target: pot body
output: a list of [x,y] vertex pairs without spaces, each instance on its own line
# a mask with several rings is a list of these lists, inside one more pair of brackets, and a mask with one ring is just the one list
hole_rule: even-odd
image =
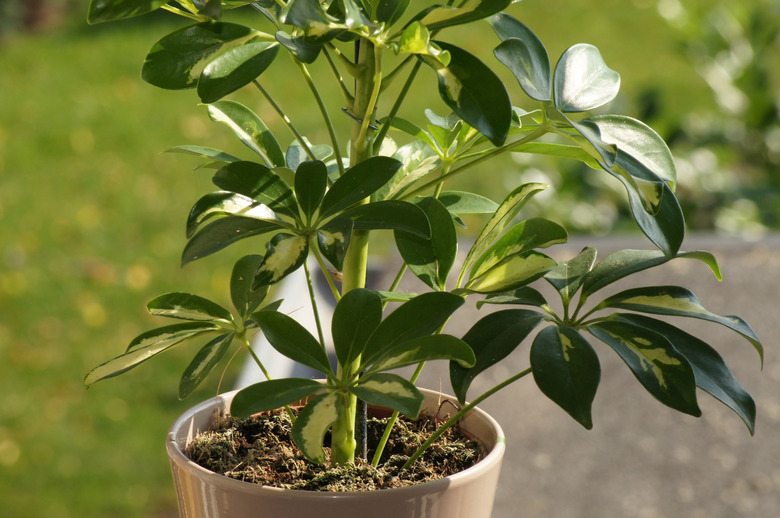
[[[167,446],[178,496],[180,518],[344,518],[358,516],[377,518],[490,518],[505,445],[504,434],[497,422],[482,410],[475,409],[462,420],[461,428],[484,445],[488,452],[485,458],[473,467],[446,478],[407,487],[376,491],[335,493],[291,490],[267,487],[231,479],[200,467],[185,456],[183,450],[192,438],[210,427],[215,411],[228,411],[233,397],[237,390],[206,401],[190,409],[177,420],[169,431]],[[422,410],[435,413],[443,401],[451,398],[436,392],[422,389],[426,399]]]

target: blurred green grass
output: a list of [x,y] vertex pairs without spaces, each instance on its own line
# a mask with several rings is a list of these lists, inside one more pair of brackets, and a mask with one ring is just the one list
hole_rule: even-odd
[[[131,338],[153,324],[142,308],[150,298],[165,291],[186,290],[226,301],[222,286],[229,274],[230,258],[206,260],[181,270],[176,267],[184,239],[184,219],[193,201],[210,189],[209,171],[191,171],[195,162],[185,156],[159,153],[166,148],[188,142],[244,153],[224,128],[209,121],[195,96],[158,90],[142,82],[138,74],[144,53],[173,26],[164,18],[87,28],[80,12],[57,29],[33,35],[12,34],[0,42],[0,388],[0,515],[12,517],[158,517],[175,515],[176,505],[163,444],[168,425],[186,408],[217,391],[214,381],[182,403],[176,399],[178,377],[188,361],[184,353],[175,351],[122,377],[85,390],[81,379],[89,369],[122,351]],[[667,29],[649,8],[649,2],[592,1],[576,3],[552,0],[525,3],[515,11],[549,44],[550,55],[556,56],[571,44],[586,40],[600,47],[607,62],[624,76],[624,91],[633,92],[663,75],[664,93],[675,105],[693,107],[706,89],[662,36]],[[287,90],[282,102],[293,107],[303,88],[287,82],[275,91]],[[631,99],[625,97],[626,111],[631,114]]]

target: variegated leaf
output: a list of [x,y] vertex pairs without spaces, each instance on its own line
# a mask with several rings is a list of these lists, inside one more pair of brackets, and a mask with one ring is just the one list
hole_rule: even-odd
[[217,191],[206,195],[199,199],[192,208],[188,217],[186,232],[188,238],[192,236],[203,222],[214,216],[229,215],[236,215],[260,220],[281,222],[274,212],[268,207],[244,195],[225,191]]
[[275,137],[258,115],[245,106],[235,101],[222,100],[208,105],[208,111],[210,118],[214,121],[226,124],[244,144],[260,156],[269,167],[279,167],[285,165],[284,153]]
[[211,372],[224,356],[229,349],[235,334],[231,333],[226,335],[221,335],[211,341],[203,347],[201,349],[186,368],[180,380],[179,387],[179,399],[183,399],[193,392]]
[[188,293],[178,292],[172,292],[157,297],[148,303],[147,308],[150,314],[154,315],[194,321],[208,321],[234,328],[235,324],[232,314],[222,306],[200,296]]
[[253,289],[271,285],[277,282],[302,266],[308,255],[308,242],[307,237],[283,233],[279,233],[273,237],[267,245],[266,254],[255,275]]
[[296,444],[301,451],[310,461],[320,464],[326,462],[326,455],[323,449],[323,440],[326,433],[334,422],[339,418],[342,403],[340,395],[334,392],[327,392],[311,398],[307,404],[300,412],[292,428],[292,435]]
[[413,419],[418,416],[423,402],[424,397],[414,384],[399,375],[386,373],[378,373],[361,378],[360,382],[350,390],[359,398],[367,403],[394,409]]
[[479,293],[494,293],[512,290],[538,279],[557,266],[558,262],[544,254],[534,251],[529,251],[512,255],[503,259],[476,277],[471,278],[464,286],[466,290]]
[[474,353],[467,343],[451,335],[440,334],[436,335],[425,336],[398,344],[388,349],[371,365],[366,365],[368,374],[417,364],[433,360],[448,360],[456,362],[465,368],[473,367],[475,360]]

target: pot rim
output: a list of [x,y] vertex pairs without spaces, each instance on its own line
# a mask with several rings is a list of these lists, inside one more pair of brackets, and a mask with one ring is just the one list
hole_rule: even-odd
[[[181,430],[189,426],[185,436],[187,443],[195,434],[193,418],[196,414],[220,408],[226,411],[233,397],[239,390],[234,390],[206,400],[192,407],[179,416],[169,430],[166,442],[166,447],[170,460],[185,469],[197,472],[199,477],[211,480],[216,484],[229,486],[233,490],[244,492],[271,492],[279,496],[288,496],[295,499],[320,498],[330,498],[347,499],[362,498],[378,492],[385,494],[396,493],[402,494],[430,493],[465,484],[469,479],[480,476],[496,463],[501,464],[505,449],[505,435],[498,422],[487,413],[479,408],[472,409],[464,419],[480,419],[496,434],[492,445],[484,443],[490,442],[491,437],[476,437],[488,451],[487,455],[476,464],[462,471],[440,479],[398,488],[392,488],[373,491],[347,491],[343,492],[311,491],[272,487],[239,480],[224,476],[202,467],[189,459],[184,453],[177,440],[177,435],[181,435]],[[433,390],[420,388],[427,398],[440,397],[455,401],[454,397]]]

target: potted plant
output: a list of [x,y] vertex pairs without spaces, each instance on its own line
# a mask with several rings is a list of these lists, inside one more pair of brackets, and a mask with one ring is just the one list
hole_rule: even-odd
[[[295,444],[310,462],[349,465],[359,457],[364,402],[393,410],[389,430],[400,413],[415,418],[427,397],[414,383],[427,360],[449,360],[454,409],[444,424],[402,467],[408,468],[441,431],[472,419],[491,436],[486,446],[500,466],[502,432],[474,407],[497,391],[530,374],[542,392],[588,429],[592,426],[591,407],[600,379],[600,365],[590,340],[604,344],[618,353],[641,384],[663,404],[697,417],[697,387],[709,393],[735,411],[753,433],[756,405],[711,346],[658,316],[687,317],[715,322],[741,335],[763,356],[761,341],[743,319],[710,313],[686,287],[641,285],[604,295],[615,283],[677,258],[699,259],[720,276],[714,256],[706,251],[681,252],[685,226],[675,195],[676,173],[672,156],[662,138],[642,122],[624,115],[588,114],[617,96],[621,80],[592,45],[578,44],[565,51],[554,65],[538,37],[520,21],[522,5],[510,9],[511,0],[468,0],[441,4],[391,0],[92,0],[88,17],[93,24],[166,9],[192,22],[163,37],[148,53],[141,75],[149,84],[168,89],[195,89],[212,120],[226,124],[253,153],[250,160],[204,146],[184,146],[174,149],[204,158],[218,189],[196,201],[189,215],[183,265],[252,238],[261,252],[237,259],[229,287],[234,310],[191,293],[167,293],[148,303],[149,313],[178,320],[138,336],[122,354],[86,374],[86,384],[117,375],[174,346],[200,340],[201,346],[181,378],[180,397],[190,394],[238,343],[263,370],[263,361],[251,349],[250,336],[260,330],[278,352],[322,373],[322,379],[269,379],[199,406],[174,426],[168,449],[178,455],[192,430],[209,428],[215,406],[239,417],[304,401],[291,429]],[[517,218],[525,205],[547,185],[519,182],[496,202],[483,193],[447,190],[451,180],[467,173],[492,174],[489,160],[510,153],[528,153],[582,162],[597,174],[609,174],[624,186],[633,219],[652,244],[648,250],[621,250],[600,260],[592,246],[561,262],[540,250],[567,241],[566,229],[547,218]],[[324,274],[336,303],[331,324],[336,367],[331,367],[321,324],[314,336],[267,299],[274,285],[301,267],[310,280],[309,257]],[[320,118],[330,141],[309,142],[273,95],[272,87],[303,80],[311,94],[311,114]],[[379,291],[365,288],[369,246],[375,230],[390,230],[403,266],[392,284]],[[235,513],[240,504],[225,504],[225,494],[202,480],[224,480],[209,472],[193,483],[173,464],[183,507],[198,499],[208,510],[181,510],[205,516],[221,505]],[[473,379],[529,341],[531,363],[483,395],[468,393]],[[251,108],[224,97],[244,87],[257,90],[260,101],[282,120],[290,136],[275,135]],[[466,40],[454,43],[467,25],[488,23],[496,34],[493,56],[477,57]],[[460,338],[443,332],[444,325],[469,300],[492,307]],[[451,114],[405,113],[402,109],[416,88],[436,89]],[[325,498],[339,513],[351,508],[401,517],[395,504],[361,503],[366,494],[357,492]],[[467,494],[453,507],[399,489],[404,513],[419,517],[423,506],[437,510],[423,516],[452,516]],[[308,500],[311,494],[256,488],[237,481],[252,510],[261,491],[277,495],[286,514],[293,516],[289,502]],[[479,221],[463,260],[457,267],[458,227],[465,227]],[[527,97],[513,102],[496,70],[506,67]],[[420,294],[397,291],[401,277],[413,273],[429,290]],[[256,27],[221,19],[240,6],[254,11]],[[479,488],[476,498],[487,505],[459,516],[489,516],[493,489]],[[272,66],[278,59],[292,59],[295,77],[278,76]],[[334,80],[342,97],[324,99],[316,85]],[[344,135],[337,132],[334,117],[348,117],[352,122]],[[410,364],[418,367],[411,380],[391,371]],[[533,285],[550,284],[559,301],[554,303]],[[437,493],[459,481],[421,484]],[[312,76],[314,62],[323,62],[324,78]],[[322,517],[328,507],[319,500],[315,512]],[[492,479],[476,465],[477,478]],[[417,77],[423,67],[434,73]],[[330,453],[322,448],[327,433]]]

